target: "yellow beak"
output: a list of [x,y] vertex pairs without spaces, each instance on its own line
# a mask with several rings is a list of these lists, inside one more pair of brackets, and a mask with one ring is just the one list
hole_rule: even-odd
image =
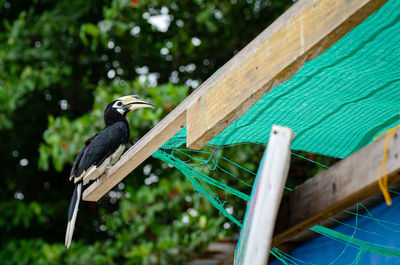
[[123,103],[125,108],[127,108],[128,111],[132,111],[137,109],[146,108],[156,108],[156,106],[150,102],[139,98],[137,95],[129,95],[127,96],[126,96],[118,98],[119,101],[120,99]]

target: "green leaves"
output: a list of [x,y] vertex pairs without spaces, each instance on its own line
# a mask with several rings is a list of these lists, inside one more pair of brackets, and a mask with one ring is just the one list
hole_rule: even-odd
[[48,128],[43,135],[44,143],[41,144],[39,150],[40,154],[39,163],[39,169],[48,170],[50,158],[56,171],[61,171],[66,163],[72,164],[73,160],[82,147],[86,139],[88,139],[104,127],[103,116],[104,107],[113,100],[124,95],[137,94],[146,99],[150,100],[154,104],[161,107],[154,110],[139,110],[129,114],[127,117],[131,127],[131,138],[136,139],[145,133],[149,127],[153,126],[164,116],[182,101],[188,93],[188,89],[183,86],[178,86],[171,84],[148,88],[136,80],[121,86],[119,82],[112,82],[108,87],[104,81],[100,82],[94,94],[94,101],[93,108],[90,114],[84,115],[76,119],[71,120],[64,116],[57,117],[49,116],[48,124]]
[[[53,87],[64,88],[67,83],[65,80],[73,74],[73,68],[70,63],[72,58],[68,58],[67,54],[77,47],[71,40],[76,39],[75,33],[77,25],[72,23],[67,23],[70,19],[64,10],[60,12],[59,7],[37,15],[34,7],[19,13],[18,17],[14,21],[10,21],[4,18],[6,27],[0,34],[0,108],[1,118],[0,129],[10,128],[13,124],[11,117],[16,110],[27,102],[27,98],[35,91],[41,91],[47,89],[52,89]],[[61,50],[65,54],[59,54]],[[69,28],[65,26],[69,24]]]
[[88,36],[90,36],[92,39],[91,46],[90,46],[92,51],[95,51],[97,47],[98,43],[98,40],[100,36],[100,32],[99,28],[94,25],[90,23],[82,24],[79,35],[81,40],[84,45],[88,46],[89,44]]
[[[140,264],[148,265],[155,264],[169,265],[174,264],[182,264],[194,252],[201,252],[211,239],[215,239],[225,218],[217,215],[211,205],[196,195],[192,195],[192,185],[177,174],[171,179],[162,178],[157,185],[149,186],[143,186],[136,190],[128,189],[122,192],[123,199],[114,213],[109,213],[103,209],[100,219],[105,220],[97,226],[105,233],[111,235],[108,240],[98,241],[90,245],[82,243],[85,238],[79,239],[79,231],[69,251],[60,243],[51,243],[38,239],[20,240],[12,239],[7,241],[0,252],[0,259],[7,264]],[[49,212],[43,212],[43,208],[37,203],[32,203],[26,207],[13,212],[12,227],[19,226],[21,221],[24,227],[28,228],[31,222],[40,216],[49,214]],[[0,210],[4,213],[11,213],[11,207],[0,203]],[[11,229],[9,222],[4,223],[0,217],[0,229]],[[205,217],[212,213],[217,217]],[[21,203],[13,206],[21,207]],[[44,220],[37,219],[43,224]],[[213,220],[207,223],[208,218]],[[11,258],[6,259],[9,254]]]
[[[114,189],[98,204],[81,203],[72,249],[67,251],[63,245],[68,205],[73,185],[67,181],[71,164],[86,140],[104,127],[103,110],[110,101],[122,95],[137,94],[158,106],[156,110],[139,110],[128,114],[131,131],[131,145],[187,97],[189,93],[212,74],[280,14],[290,0],[272,2],[270,7],[245,1],[155,1],[141,0],[136,4],[129,0],[100,1],[96,0],[42,1],[0,1],[0,137],[3,141],[0,151],[2,162],[0,184],[0,261],[6,264],[182,264],[204,248],[210,242],[230,231],[221,228],[225,219],[208,203],[194,193],[192,185],[180,173],[161,161],[151,158],[125,179],[124,184]],[[256,160],[235,149],[241,163],[247,163],[246,167],[255,169]],[[167,23],[162,31],[154,22],[155,18]],[[237,185],[233,178],[229,185]]]
[[25,204],[18,201],[13,201],[11,202],[0,202],[0,210],[2,214],[2,218],[0,218],[0,229],[3,231],[10,231],[18,227],[22,227],[25,229],[29,228],[33,222],[41,224],[44,224],[46,220],[46,216],[50,215],[52,212],[50,208],[45,207],[49,205],[42,205],[35,201]]
[[191,192],[192,188],[190,183],[184,180],[179,175],[169,179],[163,177],[157,185],[143,186],[134,191],[128,189],[127,192],[132,195],[124,198],[119,207],[118,214],[109,215],[105,218],[104,227],[110,232],[115,235],[119,242],[125,242],[122,248],[128,263],[151,264],[174,264],[183,262],[192,251],[199,251],[205,247],[210,239],[215,237],[216,229],[221,226],[224,221],[222,216],[214,217],[212,222],[207,224],[206,220],[209,213],[214,211],[211,205],[196,195],[186,198]]

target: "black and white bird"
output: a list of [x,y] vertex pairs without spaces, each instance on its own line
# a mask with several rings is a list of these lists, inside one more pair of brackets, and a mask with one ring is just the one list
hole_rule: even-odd
[[130,136],[130,128],[126,118],[127,113],[134,110],[144,108],[155,108],[155,105],[142,99],[135,95],[129,95],[117,99],[108,104],[104,112],[104,119],[106,127],[101,131],[86,141],[84,146],[76,157],[72,167],[69,179],[75,183],[75,187],[68,211],[68,222],[65,240],[65,245],[68,249],[71,244],[73,234],[83,187],[91,181],[95,180],[105,173],[105,171],[117,161],[123,152]]

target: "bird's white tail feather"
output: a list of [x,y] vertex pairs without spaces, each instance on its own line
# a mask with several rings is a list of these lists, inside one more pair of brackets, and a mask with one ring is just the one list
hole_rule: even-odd
[[74,230],[80,201],[81,200],[82,188],[82,183],[78,183],[75,190],[74,195],[74,197],[76,193],[76,198],[75,202],[72,198],[71,203],[72,204],[74,203],[73,207],[73,212],[71,217],[69,217],[66,234],[65,239],[65,245],[67,248],[68,249],[70,247]]

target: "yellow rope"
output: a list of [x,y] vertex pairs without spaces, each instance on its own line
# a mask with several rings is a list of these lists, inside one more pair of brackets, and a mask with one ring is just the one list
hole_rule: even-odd
[[[385,199],[387,205],[390,206],[392,203],[391,197],[388,191],[388,183],[387,164],[387,160],[390,142],[394,135],[396,131],[396,130],[400,128],[400,124],[397,126],[387,130],[379,135],[375,140],[379,139],[380,138],[384,135],[386,135],[385,142],[384,152],[381,164],[380,165],[378,173],[378,183],[381,191]],[[383,168],[384,173],[383,177],[381,177],[382,170]]]

